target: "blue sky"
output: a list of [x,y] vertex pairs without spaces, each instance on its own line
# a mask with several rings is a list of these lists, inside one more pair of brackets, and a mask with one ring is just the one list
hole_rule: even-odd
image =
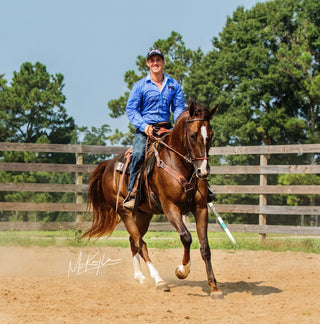
[[53,0],[0,0],[0,33],[1,39],[0,62],[0,74],[5,74],[5,79],[11,81],[13,71],[19,71],[21,64],[25,62],[34,63],[38,61],[45,65],[50,74],[60,73],[64,75],[64,94],[68,97],[65,105],[68,115],[73,117],[78,126],[99,127],[104,124],[109,124],[113,130],[117,128],[125,132],[128,124],[126,116],[116,119],[110,118],[107,102],[122,95],[127,87],[123,80],[125,71],[136,68],[135,62],[138,55],[145,55],[155,41],[169,37],[172,30],[181,34],[186,47],[195,50],[200,47],[205,54],[212,49],[211,42],[212,38],[219,35],[225,25],[227,16],[232,16],[233,11],[240,5],[249,10],[259,0],[199,0],[195,1],[183,0],[164,0],[160,1],[134,0]]

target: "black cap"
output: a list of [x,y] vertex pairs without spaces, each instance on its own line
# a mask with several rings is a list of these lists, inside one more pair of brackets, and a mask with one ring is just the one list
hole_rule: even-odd
[[158,49],[153,49],[149,51],[147,55],[147,60],[154,55],[158,55],[164,59],[164,56],[162,52]]

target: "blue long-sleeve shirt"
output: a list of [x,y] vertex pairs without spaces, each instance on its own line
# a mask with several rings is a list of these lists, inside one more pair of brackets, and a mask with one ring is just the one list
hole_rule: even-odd
[[162,122],[170,122],[170,118],[171,110],[173,113],[174,121],[176,121],[177,117],[184,111],[185,105],[183,94],[181,87],[176,80],[164,74],[164,78],[161,91],[158,87],[152,80],[150,74],[134,84],[127,103],[126,111],[129,121],[143,132],[147,125]]

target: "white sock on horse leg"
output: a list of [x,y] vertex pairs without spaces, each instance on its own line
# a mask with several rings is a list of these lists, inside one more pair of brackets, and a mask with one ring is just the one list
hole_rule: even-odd
[[138,252],[133,258],[134,276],[135,279],[141,283],[146,279],[144,275],[142,274],[140,262],[140,258]]
[[149,266],[150,275],[155,281],[156,285],[160,284],[158,283],[163,283],[164,281],[161,277],[158,271],[151,262],[147,262],[148,268]]
[[191,262],[189,259],[189,262],[185,265],[181,265],[183,264],[179,265],[179,267],[178,268],[182,275],[186,277],[190,272]]

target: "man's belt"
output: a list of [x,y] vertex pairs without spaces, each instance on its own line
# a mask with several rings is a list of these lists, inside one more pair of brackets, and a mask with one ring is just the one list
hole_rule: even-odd
[[161,122],[157,123],[151,125],[156,129],[164,128],[169,129],[173,128],[172,127],[171,123],[169,122]]

